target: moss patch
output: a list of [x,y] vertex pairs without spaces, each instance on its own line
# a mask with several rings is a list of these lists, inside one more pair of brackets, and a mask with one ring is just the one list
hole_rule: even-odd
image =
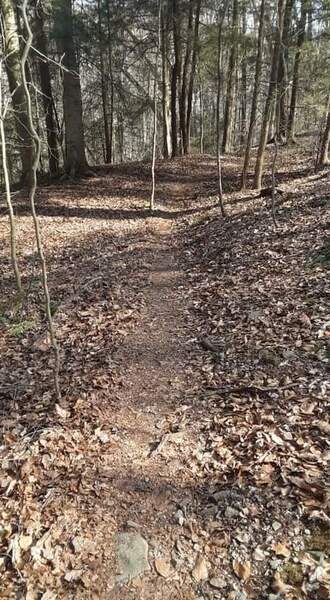
[[289,561],[283,566],[280,572],[281,578],[286,584],[293,586],[299,586],[303,583],[304,575],[304,571],[302,565],[299,563],[294,563],[293,561]]
[[315,526],[312,531],[311,535],[304,540],[305,544],[305,551],[323,552],[328,558],[330,555],[330,527],[324,526]]

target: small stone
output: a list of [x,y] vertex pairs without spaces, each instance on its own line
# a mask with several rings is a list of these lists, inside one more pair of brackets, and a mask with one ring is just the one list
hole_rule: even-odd
[[175,514],[174,517],[176,522],[181,526],[184,524],[185,520],[184,514],[182,510],[180,509],[178,509]]
[[217,589],[222,589],[226,587],[226,585],[227,585],[225,580],[219,577],[214,577],[209,580],[209,584],[213,587]]
[[243,544],[248,544],[250,540],[250,537],[247,532],[242,531],[238,531],[234,536],[236,540]]
[[280,522],[276,521],[275,520],[272,524],[272,527],[274,531],[278,531],[282,526]]
[[150,566],[148,560],[148,544],[144,538],[138,534],[132,533],[122,533],[118,535],[117,542],[117,557],[120,575],[117,578],[117,582],[121,583],[132,580],[148,570],[150,570]]
[[253,556],[254,560],[258,561],[262,561],[265,560],[265,555],[263,551],[260,547],[256,547],[253,553]]
[[225,517],[229,519],[237,517],[239,515],[239,511],[235,509],[230,506],[227,506],[225,512]]
[[140,529],[141,526],[137,523],[131,520],[127,520],[126,525],[129,528],[136,529]]

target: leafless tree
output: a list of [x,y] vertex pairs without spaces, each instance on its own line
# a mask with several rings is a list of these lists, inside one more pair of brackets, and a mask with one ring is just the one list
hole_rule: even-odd
[[23,0],[22,9],[23,19],[27,34],[21,61],[21,74],[27,106],[28,124],[30,134],[33,141],[31,173],[29,179],[29,198],[35,233],[38,255],[41,267],[43,291],[44,292],[45,308],[49,332],[50,340],[54,355],[54,367],[53,371],[54,377],[54,385],[57,400],[60,400],[61,396],[59,380],[60,358],[51,311],[51,306],[47,274],[47,267],[41,237],[39,222],[35,206],[35,197],[37,185],[37,170],[40,162],[41,142],[33,121],[32,102],[29,87],[27,82],[26,71],[27,60],[32,46],[33,36],[27,14],[27,8],[28,0]]
[[5,191],[6,201],[8,210],[10,227],[11,262],[15,276],[17,289],[20,296],[22,293],[22,289],[21,276],[17,260],[16,241],[16,232],[14,211],[11,200],[11,194],[10,183],[7,160],[7,144],[6,140],[4,122],[8,107],[8,101],[4,102],[3,98],[2,81],[2,59],[0,65],[0,131],[1,139],[2,161],[2,166],[4,175]]

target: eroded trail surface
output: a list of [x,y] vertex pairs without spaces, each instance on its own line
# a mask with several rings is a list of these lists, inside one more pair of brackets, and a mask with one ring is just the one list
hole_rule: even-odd
[[328,385],[328,332],[327,271],[329,252],[326,237],[328,206],[328,175],[315,175],[307,152],[297,162],[296,149],[280,160],[278,177],[286,191],[277,207],[278,230],[273,227],[267,201],[239,191],[239,158],[229,156],[223,167],[228,218],[221,219],[216,200],[216,162],[212,157],[198,156],[158,164],[158,209],[152,218],[146,210],[150,185],[149,165],[135,164],[102,169],[90,180],[47,187],[39,190],[38,206],[48,262],[53,315],[61,351],[62,402],[55,402],[51,382],[51,352],[45,329],[30,216],[24,195],[17,195],[19,255],[27,297],[22,306],[16,299],[8,254],[8,229],[6,215],[0,214],[0,234],[3,241],[0,321],[2,361],[0,367],[2,424],[1,453],[1,597],[36,599],[217,599],[222,600],[328,598],[329,586],[329,520],[325,474],[329,458]]
[[[170,223],[156,228],[143,243],[143,262],[145,269],[143,274],[137,273],[144,295],[144,300],[137,326],[125,339],[115,356],[115,360],[122,377],[122,386],[117,396],[119,409],[115,415],[114,424],[119,443],[113,460],[117,474],[112,480],[113,511],[117,530],[119,523],[128,533],[128,539],[140,539],[142,535],[148,544],[149,561],[154,562],[160,573],[145,572],[142,580],[133,582],[132,597],[163,598],[182,593],[183,576],[178,577],[171,563],[176,542],[179,538],[183,520],[185,501],[193,497],[193,490],[185,489],[186,485],[190,486],[189,475],[189,453],[187,448],[192,432],[184,426],[185,413],[190,407],[184,403],[189,389],[197,379],[189,365],[191,355],[192,333],[187,323],[184,293],[186,286],[186,274],[180,267],[175,237]],[[115,591],[118,597],[129,597],[129,591],[125,585],[125,589]],[[118,536],[109,538],[110,544],[118,546]],[[135,568],[132,564],[123,569],[129,574]],[[107,584],[113,588],[114,579]],[[109,565],[105,576],[109,575]],[[133,562],[137,560],[138,550]]]

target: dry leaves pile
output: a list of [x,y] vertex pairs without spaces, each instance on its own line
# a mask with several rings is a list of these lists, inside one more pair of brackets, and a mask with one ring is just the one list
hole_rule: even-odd
[[[247,537],[242,540],[244,563],[234,558],[233,570],[242,581],[250,579],[254,550],[276,555],[290,564],[290,556],[305,565],[292,588],[281,589],[280,580],[291,579],[281,564],[274,563],[274,592],[292,597],[328,598],[329,564],[323,561],[329,554],[329,489],[326,477],[330,459],[329,436],[330,393],[329,374],[329,248],[327,235],[328,183],[316,182],[312,184],[301,183],[301,189],[293,195],[287,186],[287,199],[278,208],[279,231],[273,231],[268,211],[263,207],[253,211],[241,200],[224,223],[211,216],[204,223],[192,225],[187,242],[185,257],[191,285],[189,319],[193,324],[199,323],[196,341],[203,349],[203,355],[193,359],[192,372],[199,371],[204,384],[198,393],[199,441],[192,470],[206,482],[211,482],[213,501],[217,491],[238,490],[241,497],[237,507],[230,504],[226,514],[234,529],[240,523]],[[298,559],[297,555],[314,531],[326,540],[316,556]],[[221,520],[225,514],[216,506],[209,514]],[[248,518],[245,523],[242,496],[253,501],[246,507]],[[252,566],[252,572],[258,578],[258,570]],[[271,579],[272,575],[264,570],[263,575]],[[291,546],[296,539],[295,551]]]
[[[149,166],[137,164],[115,168],[112,178],[99,176],[90,184],[68,185],[42,190],[39,206],[47,249],[54,317],[61,348],[63,401],[54,406],[51,390],[50,352],[40,305],[41,291],[36,272],[31,226],[24,201],[18,199],[20,260],[29,294],[23,308],[15,305],[7,246],[3,245],[5,273],[0,285],[6,302],[1,307],[1,333],[0,398],[2,402],[0,564],[5,599],[14,595],[51,600],[60,597],[101,597],[106,585],[98,576],[113,559],[105,541],[125,520],[132,505],[134,521],[145,513],[145,538],[158,537],[150,551],[154,568],[149,574],[152,599],[160,579],[164,584],[161,597],[179,597],[185,584],[188,597],[239,600],[250,598],[307,598],[326,599],[329,594],[329,496],[325,477],[329,459],[329,326],[328,249],[326,236],[327,180],[306,176],[290,185],[280,172],[288,191],[278,209],[279,231],[273,231],[268,208],[233,191],[238,183],[237,157],[231,159],[224,172],[230,217],[224,222],[205,195],[216,191],[215,162],[208,157],[182,160],[161,164],[159,201],[167,201],[169,184],[177,213],[164,210],[157,221],[176,218],[180,224],[179,234],[169,238],[169,252],[181,253],[182,285],[176,291],[182,305],[188,333],[182,360],[188,356],[185,373],[171,373],[162,393],[172,395],[170,402],[135,410],[128,403],[124,434],[113,426],[113,415],[124,408],[125,391],[132,394],[117,352],[138,324],[153,255],[153,229],[143,208],[149,192]],[[154,356],[142,352],[149,329],[131,357],[133,362]],[[126,471],[116,476],[113,462],[121,450]],[[1,233],[8,244],[7,221],[0,219]],[[143,597],[137,587],[129,597]],[[197,223],[193,212],[202,213],[202,220]],[[130,456],[138,458],[137,464],[129,464]],[[173,364],[159,352],[163,363]],[[134,419],[140,422],[139,438]],[[182,341],[174,338],[173,349]]]

